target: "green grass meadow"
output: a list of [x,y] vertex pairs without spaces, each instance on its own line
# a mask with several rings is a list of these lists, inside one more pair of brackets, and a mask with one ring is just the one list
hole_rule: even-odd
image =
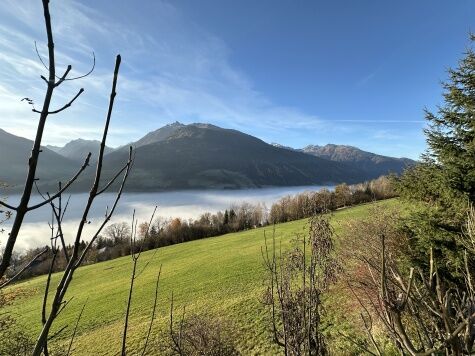
[[[261,228],[170,246],[153,251],[144,252],[140,259],[138,271],[148,262],[147,267],[135,281],[128,336],[128,345],[130,354],[141,349],[147,330],[154,297],[155,282],[159,269],[162,264],[156,319],[153,328],[151,348],[166,342],[161,334],[168,327],[171,293],[174,293],[175,316],[179,317],[184,306],[188,315],[197,313],[218,316],[230,321],[233,334],[238,337],[240,351],[247,355],[258,355],[277,354],[278,350],[272,345],[271,334],[268,325],[268,311],[259,303],[264,290],[265,273],[260,250],[264,243],[264,232],[271,238],[273,227]],[[120,352],[124,316],[132,265],[130,256],[83,267],[77,270],[66,297],[73,298],[55,322],[53,333],[64,326],[70,325],[51,343],[59,347],[67,345],[78,315],[83,305],[87,301],[75,341],[73,355],[114,355]],[[41,307],[44,291],[46,275],[19,283],[6,289],[6,295],[15,295],[14,301],[6,307],[6,311],[14,313],[20,326],[36,337],[41,327]],[[337,235],[342,232],[343,222],[349,219],[367,216],[373,206],[396,206],[399,202],[395,199],[359,206],[334,212],[331,219]],[[276,240],[281,240],[283,249],[288,247],[295,233],[305,233],[307,219],[275,225]],[[52,293],[61,274],[54,274],[52,281]],[[149,354],[160,354],[155,350]]]

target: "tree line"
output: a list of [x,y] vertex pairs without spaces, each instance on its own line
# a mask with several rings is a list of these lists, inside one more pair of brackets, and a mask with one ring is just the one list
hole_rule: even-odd
[[[261,203],[252,204],[247,202],[236,204],[225,210],[214,213],[206,212],[196,219],[168,218],[156,218],[149,227],[147,222],[140,225],[137,234],[141,241],[141,246],[136,248],[144,251],[180,243],[242,231],[259,227],[311,217],[319,213],[332,211],[345,207],[395,197],[396,195],[393,185],[393,177],[382,176],[374,180],[354,185],[341,184],[336,186],[334,190],[324,188],[317,191],[308,191],[293,195],[289,195],[280,199],[269,208]],[[102,234],[98,236],[85,257],[84,263],[88,264],[105,261],[132,254],[132,248],[130,243],[131,229],[130,223],[120,222],[109,225]],[[22,274],[21,279],[49,273],[53,252],[49,250]],[[11,267],[8,271],[8,276],[12,276],[36,255],[45,248],[33,248],[22,254],[13,254]],[[62,271],[67,264],[66,256],[72,252],[73,246],[65,245],[66,253],[60,253],[56,256],[52,271]],[[81,241],[78,248],[81,253],[87,246],[86,241]]]

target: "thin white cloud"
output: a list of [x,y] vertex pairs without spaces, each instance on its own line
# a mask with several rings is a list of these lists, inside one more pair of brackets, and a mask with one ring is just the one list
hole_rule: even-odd
[[379,130],[375,132],[372,137],[375,139],[384,140],[399,140],[404,137],[400,134],[389,130]]
[[[58,144],[66,142],[78,133],[89,139],[100,129],[109,91],[114,48],[123,53],[123,66],[119,81],[119,92],[113,124],[116,129],[111,132],[111,142],[117,146],[131,140],[120,132],[127,131],[134,135],[141,126],[145,132],[177,119],[185,122],[202,121],[238,128],[252,127],[282,130],[293,128],[325,128],[324,124],[315,116],[305,114],[294,108],[277,105],[253,88],[251,80],[229,63],[229,49],[220,39],[187,21],[173,5],[165,2],[155,2],[157,32],[162,35],[154,37],[131,24],[119,23],[103,14],[76,1],[65,0],[51,3],[56,43],[58,63],[63,67],[70,63],[76,72],[87,71],[91,58],[91,49],[96,49],[98,63],[95,73],[79,83],[70,83],[59,91],[54,104],[67,101],[81,85],[85,86],[86,92],[61,119],[51,118],[46,142]],[[9,96],[20,98],[25,96],[33,97],[38,104],[42,101],[41,82],[38,78],[44,71],[34,52],[33,40],[45,38],[41,10],[36,0],[22,1],[8,0],[0,4],[0,9],[4,16],[10,16],[10,20],[0,26],[0,76],[8,79]],[[35,125],[29,123],[24,127],[27,114],[34,118],[28,110],[22,111],[16,103],[3,105],[1,110],[11,112],[6,119],[0,117],[0,127],[11,130],[15,133],[25,132],[31,137]],[[45,54],[44,44],[40,49],[40,54]],[[63,124],[66,130],[59,129]]]

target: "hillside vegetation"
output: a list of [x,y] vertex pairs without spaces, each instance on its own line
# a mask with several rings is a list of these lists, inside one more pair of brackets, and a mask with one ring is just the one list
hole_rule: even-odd
[[[130,351],[139,350],[146,334],[154,296],[155,281],[160,265],[164,264],[160,280],[157,316],[153,330],[153,342],[156,346],[167,342],[164,338],[168,325],[171,292],[174,294],[175,313],[180,316],[182,308],[186,306],[186,314],[202,314],[218,316],[231,322],[231,327],[238,341],[238,348],[245,354],[277,354],[278,351],[272,343],[268,312],[260,302],[264,288],[264,271],[260,249],[264,244],[264,231],[268,237],[272,235],[272,227],[265,227],[166,247],[143,253],[139,265],[140,272],[146,263],[150,263],[136,281],[132,303],[129,337]],[[52,334],[67,324],[69,328],[61,333],[53,344],[64,346],[68,342],[77,317],[84,303],[88,301],[80,323],[75,343],[76,355],[104,355],[119,352],[130,274],[132,266],[130,257],[124,257],[112,261],[81,267],[76,274],[67,295],[72,300],[58,318]],[[12,300],[5,311],[17,314],[19,324],[33,337],[38,334],[41,324],[41,307],[46,276],[36,278],[14,285],[6,290],[6,296]],[[367,217],[372,207],[396,207],[401,204],[395,199],[336,211],[331,220],[337,234],[342,231],[345,222],[350,219]],[[307,219],[275,225],[275,234],[283,249],[287,249],[295,234],[306,232]],[[53,280],[59,277],[55,274]]]

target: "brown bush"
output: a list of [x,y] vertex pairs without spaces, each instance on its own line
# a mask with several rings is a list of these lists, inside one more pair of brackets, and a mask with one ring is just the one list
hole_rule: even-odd
[[184,310],[180,320],[175,322],[173,319],[173,304],[172,304],[169,335],[168,335],[170,342],[167,352],[171,355],[190,356],[232,356],[239,355],[236,346],[235,340],[232,336],[231,325],[225,320],[209,316],[199,315],[192,315],[185,317]]

